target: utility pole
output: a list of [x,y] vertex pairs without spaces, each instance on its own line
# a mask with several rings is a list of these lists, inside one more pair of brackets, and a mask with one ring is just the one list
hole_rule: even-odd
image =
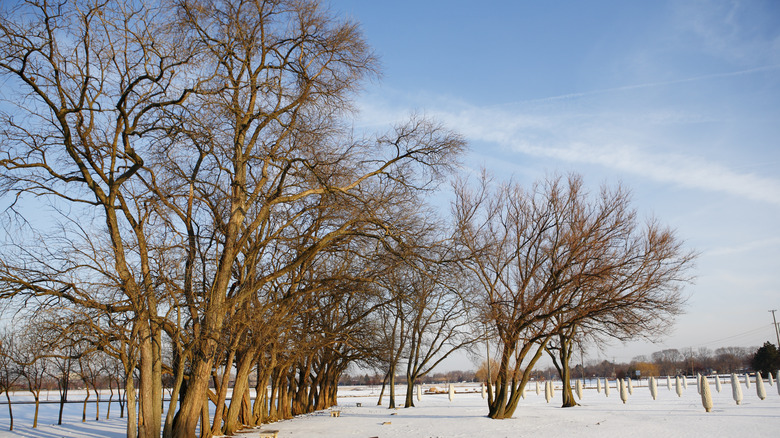
[[777,338],[778,344],[778,348],[780,348],[780,329],[778,329],[778,326],[775,315],[776,309],[773,309],[768,311],[772,313],[774,326]]

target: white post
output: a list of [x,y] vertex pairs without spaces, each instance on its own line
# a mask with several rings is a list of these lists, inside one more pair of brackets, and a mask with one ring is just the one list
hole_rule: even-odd
[[698,373],[696,374],[697,386],[697,393],[701,395],[701,378],[702,376]]
[[776,383],[779,396],[780,394],[780,371],[779,369],[776,373]]
[[738,376],[734,373],[732,373],[731,378],[732,390],[733,398],[738,406],[740,405],[743,397],[742,395],[741,386]]
[[681,384],[681,380],[679,376],[675,376],[675,387],[678,397],[681,397],[682,395],[683,389]]
[[623,379],[618,379],[619,384],[620,396],[621,399],[624,405],[626,403],[628,396],[627,383],[623,381],[625,380]]
[[653,400],[656,400],[657,396],[657,383],[655,377],[651,376],[649,382],[649,389]]
[[766,399],[766,394],[764,384],[761,375],[760,371],[756,372],[756,386],[757,396],[762,400]]
[[713,405],[709,384],[708,380],[706,376],[700,376],[700,391],[702,402],[703,408],[704,406],[706,412],[711,412]]
[[721,382],[720,375],[716,375],[715,379],[716,385],[716,389],[718,393],[720,393],[722,388]]

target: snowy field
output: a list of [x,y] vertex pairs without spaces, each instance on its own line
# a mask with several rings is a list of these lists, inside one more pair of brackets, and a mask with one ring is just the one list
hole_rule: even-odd
[[[486,418],[486,404],[479,393],[474,385],[457,385],[454,400],[450,402],[447,394],[424,394],[415,408],[388,410],[386,396],[382,406],[376,406],[378,388],[356,387],[342,387],[339,392],[340,417],[331,417],[329,411],[322,411],[289,420],[262,426],[262,430],[279,430],[279,437],[362,437],[398,438],[415,437],[430,438],[503,437],[607,437],[620,436],[643,437],[719,437],[723,436],[772,437],[780,436],[780,396],[776,387],[766,386],[767,399],[761,400],[757,397],[754,383],[748,388],[741,384],[744,398],[740,407],[733,402],[730,384],[725,383],[720,394],[711,383],[714,405],[713,412],[705,413],[693,378],[681,397],[666,388],[665,379],[660,379],[657,398],[654,402],[646,386],[635,386],[626,404],[622,403],[613,382],[609,398],[592,387],[585,388],[580,407],[560,409],[560,391],[556,390],[556,398],[546,404],[543,390],[538,396],[532,382],[513,419],[493,420]],[[8,432],[8,406],[0,405],[0,437],[28,437],[47,438],[70,437],[123,437],[125,424],[118,416],[118,405],[114,403],[111,420],[94,421],[95,411],[94,402],[88,406],[86,423],[81,422],[81,404],[67,404],[66,417],[62,426],[51,425],[57,414],[58,404],[41,405],[38,430],[32,428],[33,405],[14,405],[15,431]],[[250,438],[259,434],[245,430],[238,436]],[[399,387],[398,403],[403,404],[403,387]],[[105,402],[101,408],[101,418],[105,416]]]

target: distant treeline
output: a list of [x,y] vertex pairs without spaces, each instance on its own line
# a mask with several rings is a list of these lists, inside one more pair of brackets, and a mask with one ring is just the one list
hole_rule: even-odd
[[[747,370],[755,371],[751,363],[760,347],[723,347],[713,350],[707,347],[696,349],[666,349],[652,353],[649,357],[644,355],[636,356],[629,363],[605,360],[599,361],[588,361],[585,365],[579,364],[572,367],[572,373],[575,378],[602,377],[624,378],[637,376],[637,370],[640,377],[686,374],[685,375],[742,372]],[[436,384],[458,382],[479,382],[485,380],[486,368],[484,362],[478,370],[455,370],[430,374],[419,381],[423,384]],[[381,385],[385,376],[381,373],[353,373],[343,375],[339,383],[343,385]],[[539,380],[560,378],[554,366],[533,371],[533,378]],[[496,374],[498,367],[494,361],[492,373]]]

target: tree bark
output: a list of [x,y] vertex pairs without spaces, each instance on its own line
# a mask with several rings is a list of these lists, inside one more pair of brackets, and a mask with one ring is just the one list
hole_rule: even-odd
[[572,354],[574,344],[570,336],[562,334],[558,336],[560,344],[558,351],[558,361],[552,354],[553,363],[557,370],[562,382],[562,408],[578,406],[573,393],[571,385],[571,376],[570,361]]
[[[513,343],[506,343],[502,353],[502,358],[496,384],[496,394],[493,402],[489,404],[489,417],[495,419],[502,419],[511,418],[517,407],[523,390],[529,379],[534,366],[542,355],[547,341],[544,341],[538,345],[535,353],[525,368],[520,373],[520,368],[516,366],[514,370],[510,372],[510,359],[514,352]],[[516,355],[516,363],[522,363],[525,358],[534,346],[534,344],[524,344]]]
[[393,409],[396,407],[395,404],[395,364],[390,366],[389,379],[389,398],[388,409]]
[[174,420],[178,405],[179,398],[184,379],[185,365],[185,359],[180,351],[178,346],[174,346],[174,358],[175,378],[173,387],[171,391],[171,397],[166,415],[165,423],[163,429],[163,438],[171,438]]
[[39,407],[39,394],[34,395],[35,403],[35,408],[34,415],[33,428],[37,428],[38,419]]
[[249,377],[255,356],[255,350],[251,349],[246,351],[239,357],[233,391],[233,396],[228,407],[227,414],[223,431],[225,435],[233,435],[238,429],[238,423],[239,415],[244,404],[244,395],[248,389],[249,385]]
[[127,410],[127,421],[126,434],[127,438],[133,438],[137,437],[138,428],[137,421],[138,421],[136,404],[137,404],[135,387],[132,368],[128,372],[125,383],[125,390]]
[[[214,373],[215,389],[218,389],[218,397],[215,406],[215,412],[213,417],[212,432],[215,435],[223,435],[222,428],[223,416],[226,406],[226,399],[230,377],[230,373],[236,352],[235,348],[231,347],[225,362],[221,379],[219,382],[215,371]],[[217,383],[220,387],[216,388]]]
[[416,376],[411,376],[407,375],[407,387],[404,408],[414,407],[413,396],[414,398],[414,388]]
[[195,357],[188,384],[178,412],[174,420],[174,424],[172,432],[172,438],[190,438],[196,435],[195,433],[199,420],[208,427],[208,417],[204,422],[203,416],[204,409],[207,414],[208,412],[207,406],[204,407],[208,402],[206,390],[211,372],[211,360],[203,357]]
[[388,380],[390,375],[390,371],[388,371],[385,375],[382,382],[382,386],[380,392],[377,403],[377,407],[382,405],[382,400]]
[[11,388],[6,388],[5,394],[6,393],[7,402],[9,413],[9,431],[13,431],[14,421],[12,407],[12,405],[9,392]]
[[140,319],[139,335],[140,339],[139,384],[139,412],[138,417],[139,423],[138,438],[159,438],[162,426],[162,371],[160,342],[161,336],[159,330],[151,327],[147,315],[143,315]]

